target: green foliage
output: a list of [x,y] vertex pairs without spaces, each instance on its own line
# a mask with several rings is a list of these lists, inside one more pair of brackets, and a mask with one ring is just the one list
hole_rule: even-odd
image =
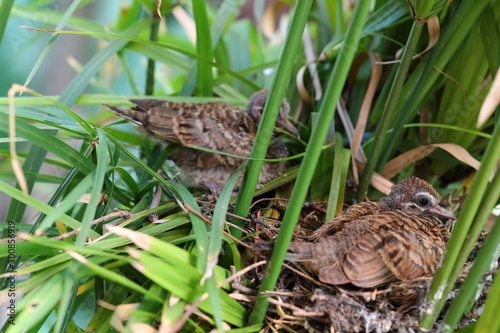
[[[257,1],[249,12],[243,0],[162,2],[158,9],[155,1],[133,0],[128,7],[113,7],[108,1],[73,1],[67,9],[51,1],[0,2],[0,48],[10,47],[12,56],[0,81],[0,87],[11,86],[16,78],[9,70],[23,64],[23,82],[33,89],[15,97],[10,107],[6,90],[0,101],[0,192],[9,199],[0,223],[4,238],[12,239],[18,230],[15,245],[2,242],[0,254],[2,299],[6,299],[13,282],[17,293],[15,325],[6,323],[3,332],[135,331],[144,324],[189,332],[208,332],[213,329],[255,333],[263,327],[268,302],[264,290],[274,290],[290,240],[305,201],[328,200],[327,217],[332,218],[351,197],[376,199],[381,194],[369,189],[375,171],[382,174],[388,161],[416,147],[437,143],[450,143],[469,151],[481,164],[478,172],[446,153],[431,153],[416,166],[403,164],[393,182],[410,173],[430,180],[442,194],[465,185],[470,187],[443,261],[430,288],[428,299],[434,305],[421,321],[424,328],[432,329],[474,243],[500,197],[498,167],[500,132],[498,111],[478,129],[475,123],[500,64],[500,0],[440,1],[360,0],[352,8],[339,1],[298,1],[280,12],[277,4],[262,9]],[[126,105],[129,98],[151,97],[194,102],[223,101],[243,107],[254,90],[271,88],[252,154],[248,161],[243,186],[236,198],[230,196],[243,166],[230,178],[214,206],[200,206],[198,194],[175,181],[176,169],[166,161],[172,149],[155,145],[125,122],[113,120],[101,104]],[[250,215],[255,196],[274,190],[277,198],[287,191],[279,186],[295,181],[270,262],[257,296],[253,307],[231,297],[232,266],[241,271],[252,260],[233,239],[249,237],[238,227],[245,227],[244,220],[233,217],[228,228],[228,210],[244,218]],[[281,100],[287,97],[302,138],[284,138],[297,163],[283,175],[262,187],[256,187]],[[490,271],[499,255],[500,230],[496,223],[472,269],[438,329],[444,332],[455,327],[476,297],[484,271]],[[379,55],[383,61],[395,60],[401,47],[403,56],[394,64],[384,65],[364,131],[367,138],[361,147],[368,157],[364,166],[357,192],[346,190],[347,179],[353,178],[352,152],[353,127],[361,120],[373,65],[366,53]],[[55,75],[46,71],[63,39],[87,38],[88,59],[82,64],[73,64],[72,80],[54,96],[41,95]],[[500,326],[497,315],[500,284],[496,278],[478,323],[465,329],[472,332]],[[431,40],[425,23],[433,17],[439,22],[438,42],[416,58]],[[54,29],[49,31],[15,30],[8,24],[19,21],[32,28]],[[36,53],[23,51],[42,38],[46,40]],[[254,282],[243,275],[239,283],[245,287]],[[57,170],[57,174],[47,174],[47,165]],[[337,123],[335,114],[347,110]],[[161,223],[149,222],[156,215]]]

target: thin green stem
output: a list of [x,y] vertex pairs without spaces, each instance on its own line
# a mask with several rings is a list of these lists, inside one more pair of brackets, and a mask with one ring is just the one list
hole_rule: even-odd
[[[362,0],[357,2],[351,21],[347,31],[345,40],[329,79],[324,98],[319,109],[319,114],[306,150],[305,158],[301,165],[297,179],[279,232],[269,264],[268,273],[262,282],[249,320],[250,324],[257,324],[263,321],[268,305],[268,296],[264,295],[265,291],[274,290],[296,224],[320,155],[322,145],[325,139],[336,109],[336,104],[339,98],[353,60],[358,48],[359,39],[368,14],[371,2],[370,0]],[[299,10],[300,0],[295,10]]]
[[[253,158],[249,162],[237,200],[235,208],[235,214],[239,216],[247,216],[251,203],[259,178],[263,163],[271,138],[287,84],[291,75],[295,59],[298,52],[302,34],[312,5],[312,0],[305,0],[303,1],[298,1],[295,8],[282,52],[276,70],[276,75],[273,81],[265,106],[250,157]],[[239,226],[243,226],[243,221],[233,218],[231,222]],[[240,237],[242,232],[237,229],[233,229],[232,232],[235,237]]]
[[437,84],[443,73],[435,68],[444,70],[452,58],[458,52],[462,52],[460,48],[469,33],[478,22],[481,14],[490,1],[488,0],[479,0],[477,1],[458,1],[444,26],[438,43],[431,51],[428,59],[420,63],[409,78],[405,85],[399,102],[398,109],[402,110],[398,116],[394,130],[386,144],[383,152],[377,163],[380,169],[389,159],[401,141],[404,129],[403,125],[409,123],[416,113],[417,108],[422,105],[433,89],[438,89]]
[[[476,328],[474,332],[480,333],[481,332],[498,332],[500,328],[500,320],[498,320],[498,310],[500,306],[500,279],[498,273],[489,292],[485,304],[483,312],[477,323]],[[498,217],[495,223],[496,229],[500,229],[500,220]]]
[[[148,59],[146,78],[146,82],[145,95],[153,95],[154,90],[155,76],[155,60],[151,58]],[[158,41],[158,36],[160,23],[159,19],[154,19],[151,24],[150,29],[150,39],[153,43]],[[156,14],[153,15],[156,16]]]
[[11,10],[14,3],[14,0],[7,0],[2,2],[0,5],[0,44],[1,44],[10,13]]
[[451,236],[442,260],[443,264],[439,267],[431,284],[426,300],[434,305],[432,313],[426,314],[422,319],[422,328],[431,328],[444,304],[466,258],[461,254],[466,238],[472,236],[468,234],[479,207],[484,199],[489,177],[496,166],[497,161],[500,154],[500,124],[497,122],[492,138],[489,142],[479,169],[476,175],[470,191],[461,209],[461,214],[454,230]]
[[342,143],[343,141],[342,134],[337,132],[335,136],[334,158],[332,174],[332,178],[328,201],[328,206],[325,221],[332,221],[339,210],[338,208],[342,207],[346,180],[350,156],[350,150],[344,150]]
[[405,79],[421,33],[423,28],[422,24],[414,22],[408,40],[407,45],[404,49],[403,55],[386,102],[381,122],[376,131],[375,138],[375,143],[373,148],[367,159],[367,163],[364,169],[357,192],[357,201],[363,201],[369,185],[371,178],[381,154],[385,146],[387,132],[396,113],[396,109]]
[[[475,300],[474,298],[481,284],[481,280],[485,271],[491,270],[492,263],[498,259],[498,246],[500,238],[500,224],[497,220],[477,256],[466,278],[460,287],[458,293],[446,314],[440,327],[438,332],[444,332],[446,327],[455,327],[468,307],[470,307]],[[500,173],[497,172],[485,196],[485,199],[478,211],[478,215],[475,220],[466,242],[462,248],[461,255],[468,256],[485,223],[489,217],[500,196]],[[466,261],[460,257],[459,262]]]
[[[192,0],[194,21],[196,22],[196,42],[197,54],[204,59],[213,60],[213,53],[210,30],[210,26],[208,20],[206,6],[206,2],[201,0]],[[212,66],[208,63],[201,61],[197,61],[197,96],[212,96],[213,86]]]

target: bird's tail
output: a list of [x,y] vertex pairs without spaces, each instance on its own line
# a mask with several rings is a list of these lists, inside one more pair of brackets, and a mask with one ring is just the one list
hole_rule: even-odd
[[290,242],[289,250],[286,255],[284,259],[291,261],[314,261],[314,247],[316,244],[308,242]]
[[131,109],[128,109],[116,106],[109,105],[105,105],[108,109],[118,115],[129,119],[144,125],[145,121],[146,123],[147,117],[147,113],[145,112],[135,110]]

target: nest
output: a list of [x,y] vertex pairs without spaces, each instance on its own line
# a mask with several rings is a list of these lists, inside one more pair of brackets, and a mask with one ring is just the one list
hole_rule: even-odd
[[[321,283],[315,276],[296,263],[285,263],[275,290],[268,293],[270,304],[266,318],[267,328],[263,331],[274,332],[280,331],[291,332],[413,332],[420,331],[419,320],[424,312],[428,311],[431,305],[425,303],[425,297],[432,278],[422,278],[414,281],[393,283],[387,286],[372,290],[363,289],[350,285],[334,286]],[[276,237],[280,221],[272,218],[262,218],[265,214],[261,211],[254,211],[253,219],[246,226],[254,237],[247,240],[258,253],[253,253],[253,261],[266,257],[266,250]],[[296,238],[307,237],[309,233],[324,222],[325,209],[321,204],[308,204],[304,208],[301,220],[296,230]],[[246,305],[251,306],[252,297],[256,294],[263,276],[262,271],[255,270],[249,275],[251,283],[244,288],[247,294]],[[458,327],[465,326],[478,318],[481,307],[485,299],[484,293],[474,305],[468,315],[464,316]],[[463,279],[461,277],[448,298],[448,304],[453,299]],[[463,275],[464,277],[467,270],[475,256],[473,251]],[[282,210],[279,206],[268,207],[264,210]],[[480,247],[484,238],[484,234],[476,245],[476,249]],[[266,212],[268,216],[275,216],[280,214]]]

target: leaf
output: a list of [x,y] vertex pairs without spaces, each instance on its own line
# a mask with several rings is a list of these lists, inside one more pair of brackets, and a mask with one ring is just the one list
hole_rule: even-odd
[[491,87],[484,101],[480,110],[476,126],[476,128],[481,128],[491,116],[497,107],[500,103],[500,69],[498,69],[495,78]]
[[390,179],[397,175],[402,170],[407,166],[426,157],[433,152],[436,148],[440,148],[446,151],[462,162],[477,170],[479,170],[480,162],[470,155],[469,152],[459,145],[446,143],[442,143],[440,144],[431,144],[415,148],[402,154],[388,162],[385,166],[381,174],[384,178]]
[[[34,76],[40,67],[43,61],[47,55],[59,34],[57,33],[53,33],[50,38],[36,62],[28,76],[24,84],[25,87],[28,86]],[[55,28],[55,30],[61,30],[65,25],[68,19],[69,19],[80,3],[80,0],[74,0],[68,8],[63,16]]]
[[373,99],[382,74],[382,67],[380,63],[379,64],[380,56],[370,53],[369,56],[372,67],[370,80],[356,124],[353,135],[349,140],[352,152],[352,161],[354,182],[358,185],[359,181],[356,159],[357,160],[366,164],[366,157],[361,145],[363,135],[368,122],[368,118],[371,108]]

